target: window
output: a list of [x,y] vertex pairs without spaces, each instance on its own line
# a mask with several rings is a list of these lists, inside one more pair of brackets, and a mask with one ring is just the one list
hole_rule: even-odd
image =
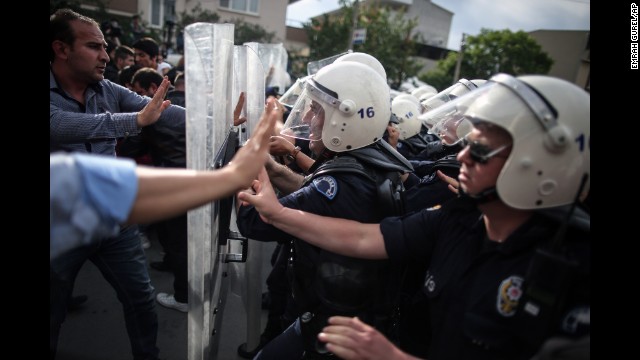
[[219,0],[219,7],[222,8],[234,11],[241,12],[256,14],[258,13],[258,0]]
[[161,18],[161,0],[152,0],[151,3],[151,17],[150,21],[151,25],[157,26],[161,26],[162,25]]
[[150,3],[151,10],[150,13],[150,25],[156,28],[160,28],[164,26],[166,20],[175,21],[175,0],[151,0]]

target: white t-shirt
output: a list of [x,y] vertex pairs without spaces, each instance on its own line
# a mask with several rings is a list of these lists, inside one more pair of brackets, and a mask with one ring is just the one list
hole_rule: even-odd
[[157,67],[157,72],[163,75],[165,75],[172,67],[172,65],[164,61],[160,63],[159,63]]

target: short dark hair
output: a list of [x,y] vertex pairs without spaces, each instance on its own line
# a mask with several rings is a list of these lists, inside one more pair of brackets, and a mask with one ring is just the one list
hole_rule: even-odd
[[50,59],[51,63],[55,59],[55,54],[52,46],[53,42],[59,40],[71,46],[73,46],[75,39],[75,35],[70,24],[73,21],[78,20],[95,26],[100,29],[100,26],[94,19],[80,14],[68,8],[58,9],[53,15],[50,16]]
[[142,68],[142,66],[137,64],[133,64],[133,65],[128,66],[119,71],[118,76],[118,84],[126,87],[128,83],[129,84],[132,84],[131,79],[132,79],[134,74],[138,70]]
[[115,50],[114,58],[117,59],[125,59],[129,56],[135,56],[133,49],[125,45],[119,45]]
[[156,58],[159,53],[159,46],[157,42],[152,38],[148,37],[144,37],[134,43],[132,46],[134,49],[138,49],[148,54],[152,58]]
[[163,76],[161,75],[154,69],[146,67],[143,67],[135,72],[131,80],[132,85],[138,82],[140,86],[146,90],[150,87],[152,83],[157,85],[155,86],[160,86],[163,80]]

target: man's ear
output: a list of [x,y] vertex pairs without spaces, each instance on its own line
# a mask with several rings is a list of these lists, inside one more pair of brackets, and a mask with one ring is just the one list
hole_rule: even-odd
[[149,89],[147,89],[149,92],[155,95],[156,92],[158,88],[158,85],[154,84],[156,83],[151,83],[149,87]]
[[64,42],[60,40],[54,40],[51,46],[57,58],[58,57],[66,60],[68,56],[68,52],[70,48],[70,46]]

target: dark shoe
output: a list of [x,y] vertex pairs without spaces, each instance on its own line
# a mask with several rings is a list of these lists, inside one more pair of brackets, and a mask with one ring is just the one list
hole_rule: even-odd
[[163,261],[155,261],[157,262],[152,262],[150,263],[150,267],[158,271],[170,272],[171,271],[167,263]]
[[78,296],[72,296],[69,300],[67,309],[69,312],[77,310],[82,307],[83,304],[88,300],[88,296],[84,295],[80,295]]

